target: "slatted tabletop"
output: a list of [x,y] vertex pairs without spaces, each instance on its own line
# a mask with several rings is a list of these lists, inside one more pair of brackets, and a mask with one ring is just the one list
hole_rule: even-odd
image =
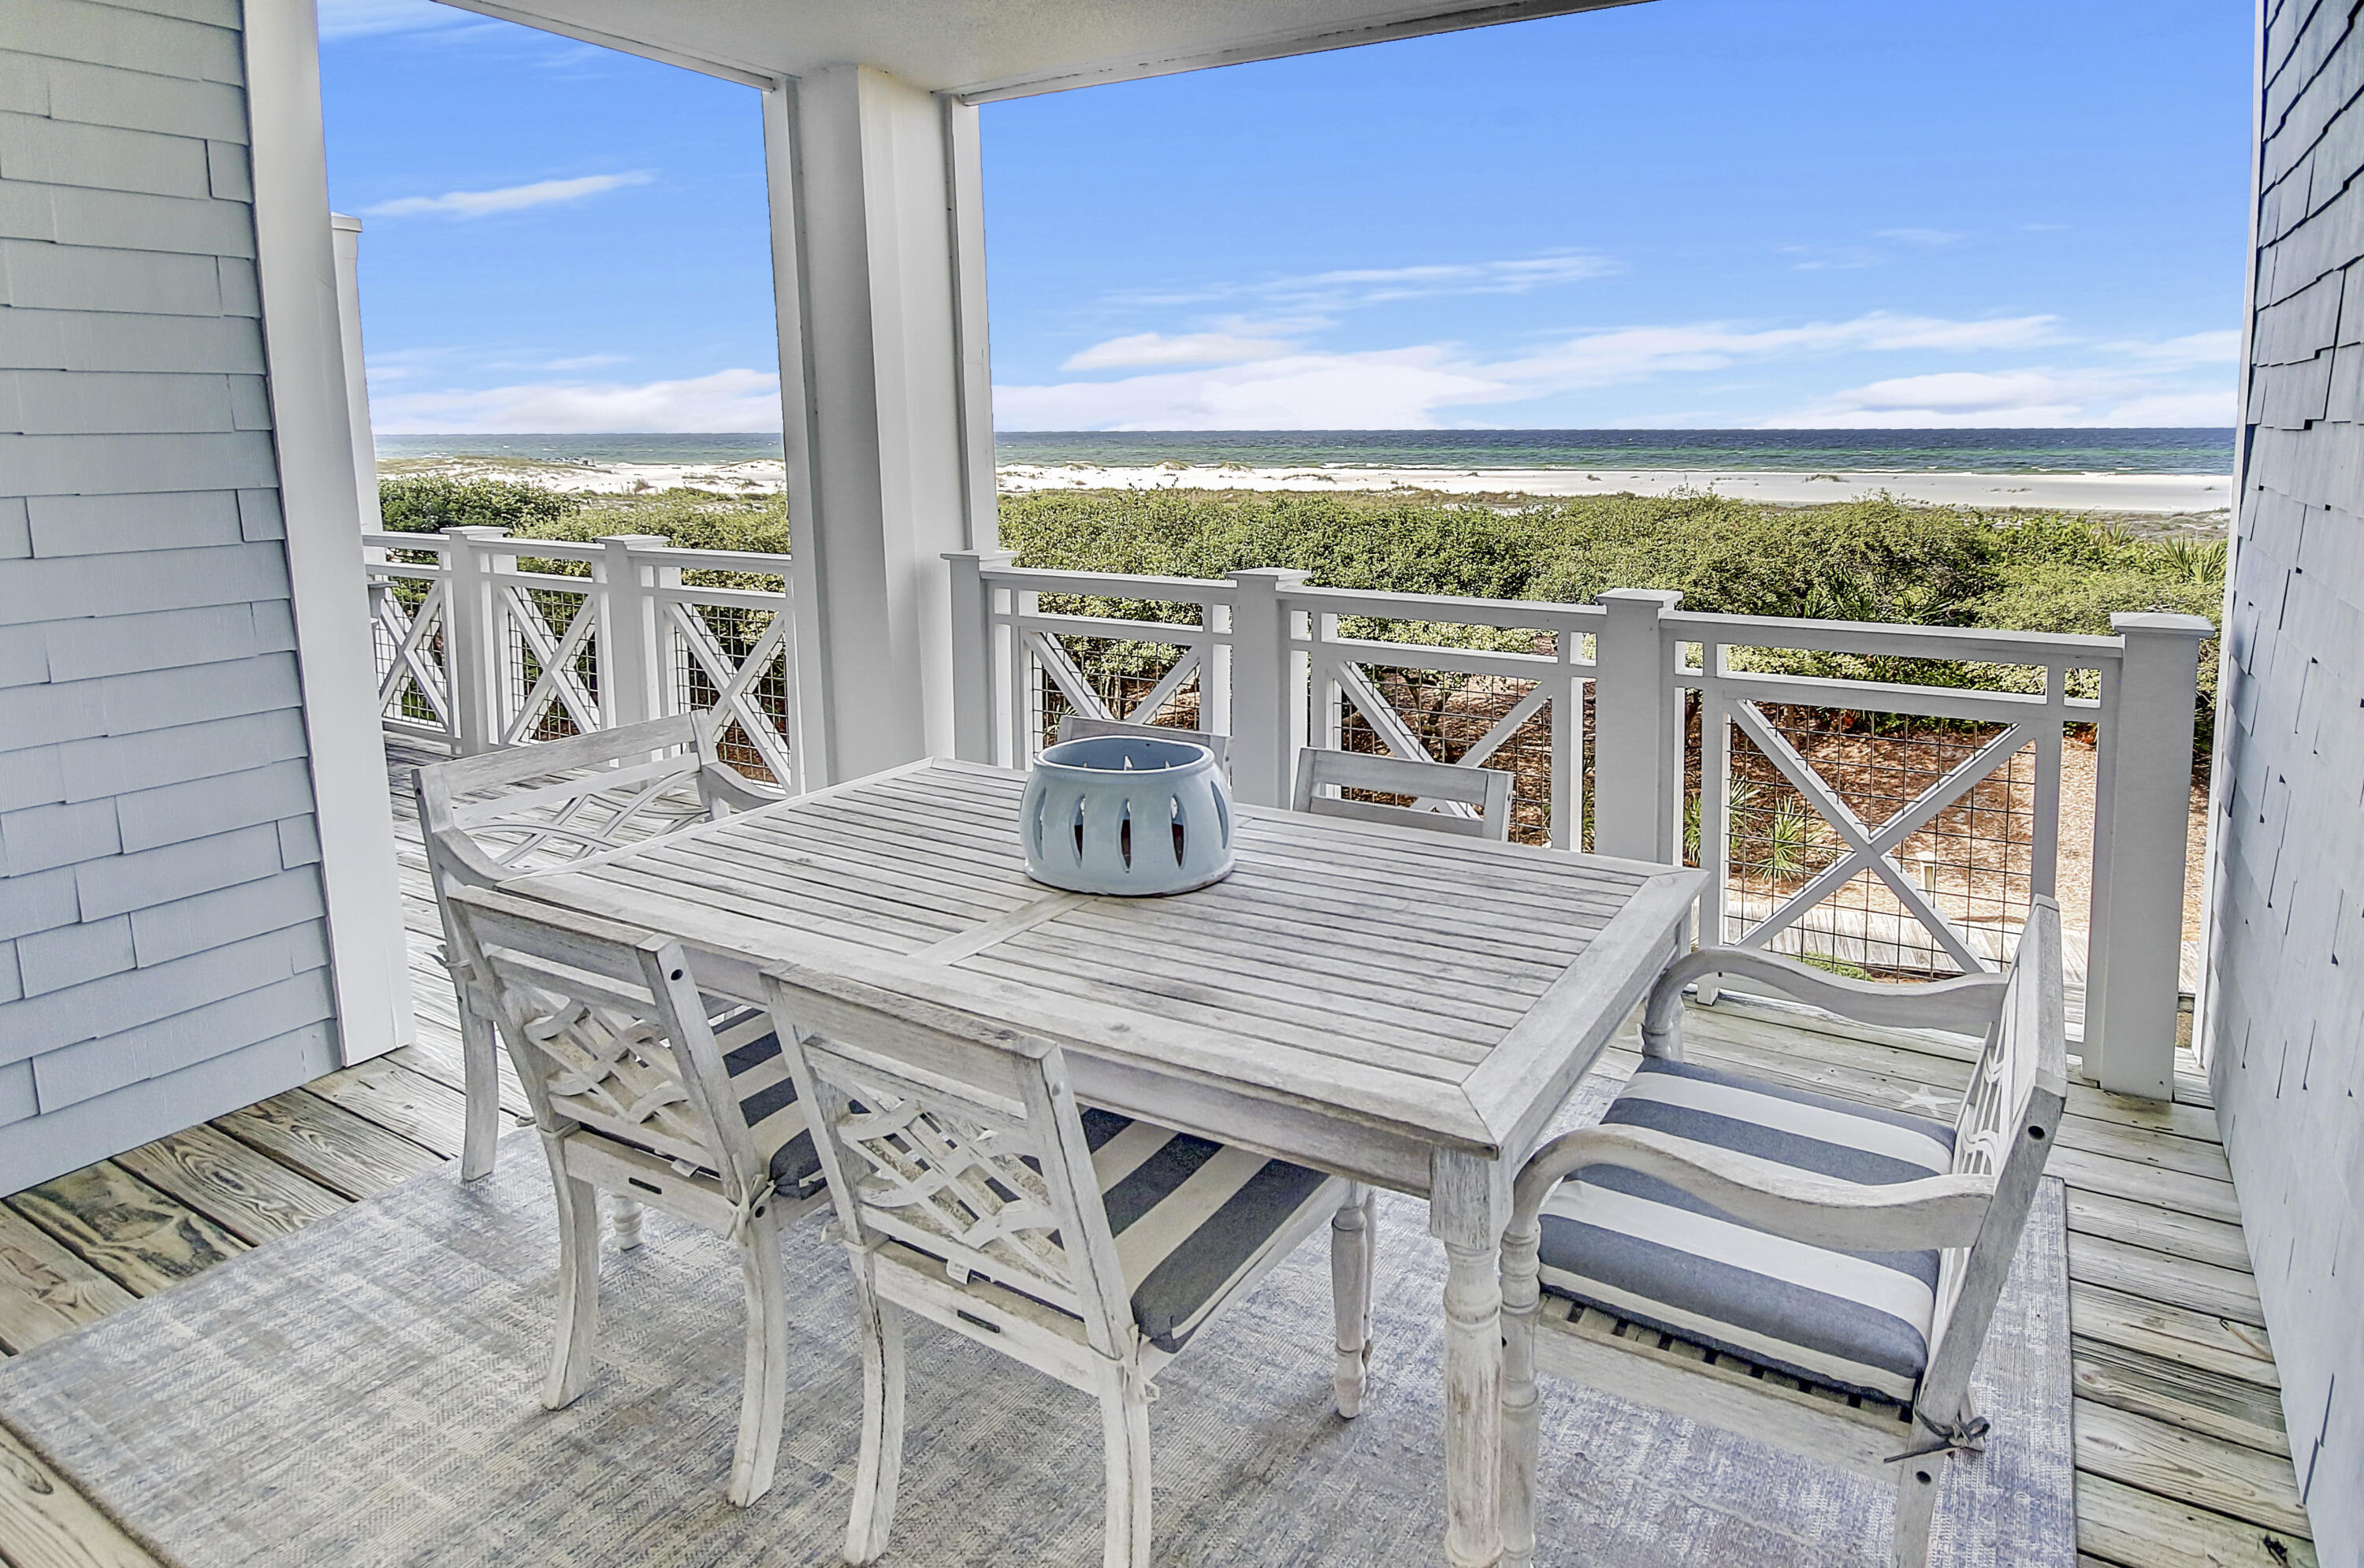
[[[1027,878],[1016,828],[1022,774],[938,759],[512,882],[514,891],[671,932],[713,958],[700,980],[721,994],[758,999],[753,973],[780,959],[854,966],[1110,1060],[1380,1124],[1408,1138],[1494,1156],[1531,1137],[1639,996],[1678,931],[1699,873],[1283,811],[1240,808],[1233,873],[1187,895],[1134,899],[1057,893]],[[1411,1171],[1355,1173],[1417,1188]],[[1172,1105],[1121,1107],[1172,1117]]]

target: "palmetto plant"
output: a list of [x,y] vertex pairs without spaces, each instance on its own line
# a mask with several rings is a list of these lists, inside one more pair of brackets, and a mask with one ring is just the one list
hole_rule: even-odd
[[[1766,805],[1766,787],[1754,780],[1734,780],[1728,795],[1735,859],[1743,869],[1774,881],[1792,882],[1812,874],[1828,862],[1833,836],[1826,823],[1795,795],[1784,791]],[[1700,805],[1696,795],[1686,804],[1685,829],[1687,859],[1697,862],[1700,851]]]

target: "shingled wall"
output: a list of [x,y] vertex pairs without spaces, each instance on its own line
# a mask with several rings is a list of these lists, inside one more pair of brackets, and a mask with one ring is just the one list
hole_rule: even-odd
[[238,0],[0,0],[0,1193],[239,1106],[332,1068],[337,1055],[319,858],[262,336]]
[[2225,661],[2226,789],[2219,831],[2211,1072],[2283,1386],[2287,1427],[2324,1564],[2364,1564],[2364,49],[2359,0],[2269,0],[2251,391],[2245,431],[2248,455]]

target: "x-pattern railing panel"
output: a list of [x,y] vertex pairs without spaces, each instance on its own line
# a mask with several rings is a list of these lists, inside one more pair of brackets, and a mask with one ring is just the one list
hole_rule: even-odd
[[675,599],[667,606],[670,628],[678,639],[680,652],[702,673],[717,695],[712,707],[730,715],[774,779],[784,784],[793,777],[790,744],[782,717],[776,717],[757,699],[756,687],[778,670],[785,688],[792,688],[788,617],[775,609],[743,657],[732,657],[695,600]]
[[1896,848],[2003,767],[2033,740],[2032,726],[2013,725],[1935,781],[1883,823],[1869,826],[1766,717],[1756,703],[1743,700],[1733,705],[1731,717],[1805,801],[1844,840],[1845,852],[1783,901],[1769,917],[1756,924],[1742,940],[1743,946],[1761,947],[1863,872],[1870,872],[1884,883],[1901,906],[1966,973],[1991,967],[1962,940],[1957,931],[1921,889],[1912,884],[1893,858]]
[[[498,601],[506,626],[538,667],[539,673],[514,706],[502,732],[503,744],[517,744],[536,737],[547,712],[554,706],[563,711],[579,733],[591,733],[601,728],[597,698],[578,667],[596,629],[597,618],[592,588],[574,578],[539,577],[504,582]],[[575,601],[563,626],[554,623],[548,605],[572,594]]]
[[382,717],[396,721],[418,722],[406,709],[405,697],[412,692],[431,711],[437,727],[448,732],[452,727],[452,705],[444,673],[431,652],[444,616],[449,586],[440,581],[431,583],[416,610],[406,609],[390,581],[379,580],[369,584],[372,617],[388,651],[384,657],[378,695]]

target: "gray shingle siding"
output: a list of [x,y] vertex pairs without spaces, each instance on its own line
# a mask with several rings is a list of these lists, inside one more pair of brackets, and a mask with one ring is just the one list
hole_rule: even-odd
[[237,0],[9,0],[0,6],[0,1193],[280,1090],[333,1066],[337,1046],[316,828],[262,352]]
[[2287,1428],[2324,1564],[2357,1568],[2364,1553],[2364,1340],[2356,1334],[2357,1280],[2364,1271],[2364,44],[2354,6],[2283,0],[2269,20],[2257,295],[2247,428],[2248,460],[2225,665],[2226,790],[2219,832],[2212,1076],[2282,1380]]

